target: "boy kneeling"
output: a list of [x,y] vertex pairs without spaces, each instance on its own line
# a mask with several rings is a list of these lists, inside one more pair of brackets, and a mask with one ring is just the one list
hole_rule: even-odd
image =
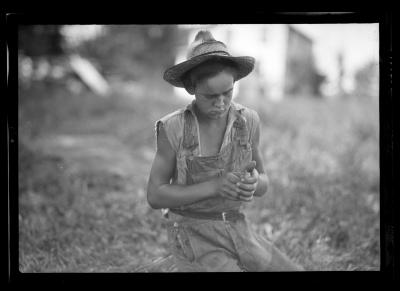
[[251,228],[240,209],[242,203],[252,201],[254,196],[262,196],[267,192],[268,178],[264,171],[263,164],[259,150],[260,132],[260,122],[257,112],[232,101],[232,94],[235,82],[249,74],[254,68],[254,58],[245,56],[241,57],[231,57],[224,43],[215,40],[208,31],[200,31],[189,48],[187,60],[168,69],[163,78],[172,85],[184,88],[196,98],[185,108],[176,111],[158,120],[156,124],[157,150],[151,171],[148,186],[148,201],[151,207],[157,209],[166,209],[168,240],[178,269],[185,272],[204,271],[295,271],[303,269],[291,261],[270,242],[255,233]]

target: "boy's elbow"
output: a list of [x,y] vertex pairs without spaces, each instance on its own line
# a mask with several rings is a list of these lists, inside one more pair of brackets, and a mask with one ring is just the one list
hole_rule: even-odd
[[160,209],[159,205],[157,204],[157,200],[155,196],[156,196],[153,192],[149,191],[147,191],[147,201],[149,205],[152,209]]
[[159,202],[160,200],[156,192],[148,189],[147,194],[147,201],[149,205],[152,209],[159,209],[164,208],[160,204]]
[[256,195],[260,197],[263,196],[268,192],[269,186],[269,180],[267,175],[265,174],[264,173],[262,180],[261,186],[257,194],[259,195]]
[[266,187],[264,187],[258,190],[254,193],[254,196],[260,197],[264,196],[267,192],[268,188]]
[[261,196],[265,196],[263,195],[267,194],[269,186],[268,188],[268,184],[266,184],[264,189],[263,190],[261,194]]
[[270,182],[268,177],[265,173],[264,175],[264,184],[265,182],[263,192],[262,196],[263,195],[265,195],[268,191],[270,187]]

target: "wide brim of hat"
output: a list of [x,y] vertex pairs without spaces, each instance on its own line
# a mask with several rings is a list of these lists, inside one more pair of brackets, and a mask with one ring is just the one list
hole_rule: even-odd
[[241,79],[251,73],[254,68],[255,60],[253,57],[247,56],[241,56],[235,57],[231,56],[227,56],[216,54],[207,54],[209,55],[197,56],[185,61],[171,67],[166,70],[163,76],[164,80],[177,87],[184,87],[182,80],[182,76],[190,70],[204,62],[211,59],[228,59],[235,63],[237,68],[237,73],[235,81]]

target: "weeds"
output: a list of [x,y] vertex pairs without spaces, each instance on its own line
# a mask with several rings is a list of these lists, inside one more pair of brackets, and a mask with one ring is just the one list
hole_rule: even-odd
[[[147,263],[155,256],[167,254],[166,234],[162,227],[161,214],[148,206],[145,195],[147,178],[151,164],[150,156],[154,153],[154,123],[156,119],[183,105],[180,101],[173,102],[165,97],[147,96],[139,100],[116,94],[109,99],[100,99],[87,92],[77,97],[58,87],[47,89],[39,86],[20,92],[19,121],[19,263],[21,272],[130,272]],[[379,116],[376,102],[369,99],[320,100],[310,99],[287,99],[280,103],[266,103],[258,109],[262,125],[261,149],[271,184],[267,194],[255,203],[246,204],[245,209],[257,232],[266,236],[291,257],[310,270],[378,270],[380,261],[379,222]],[[68,161],[31,146],[35,140],[51,133],[88,134],[99,133],[115,137],[129,148],[137,168],[137,174],[130,178],[98,169],[76,172],[71,172]]]

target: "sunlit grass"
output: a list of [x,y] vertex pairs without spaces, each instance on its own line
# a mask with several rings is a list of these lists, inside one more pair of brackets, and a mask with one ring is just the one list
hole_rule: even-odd
[[[151,161],[142,157],[154,154],[154,121],[183,104],[166,96],[146,96],[139,98],[117,95],[109,99],[100,99],[90,93],[74,96],[59,88],[45,89],[40,86],[20,93],[19,197],[20,271],[28,272],[129,272],[156,256],[166,254],[166,235],[162,225],[160,212],[153,210],[146,204],[145,189]],[[338,100],[289,99],[279,103],[265,103],[257,108],[262,122],[262,135],[261,148],[271,185],[267,194],[255,203],[247,204],[245,208],[256,231],[266,236],[291,257],[311,270],[379,270],[379,130],[377,101],[359,98]],[[60,157],[48,155],[30,147],[31,141],[50,133],[69,134],[103,134],[113,136],[127,146],[138,168],[138,173],[131,179],[96,169],[92,171],[75,173],[69,172],[69,164]]]
[[271,180],[271,188],[267,195],[247,207],[258,231],[270,237],[277,245],[311,270],[379,269],[379,118],[376,100],[360,99],[322,101],[310,99],[294,99],[266,106],[259,112],[263,122],[262,143],[266,170]]

